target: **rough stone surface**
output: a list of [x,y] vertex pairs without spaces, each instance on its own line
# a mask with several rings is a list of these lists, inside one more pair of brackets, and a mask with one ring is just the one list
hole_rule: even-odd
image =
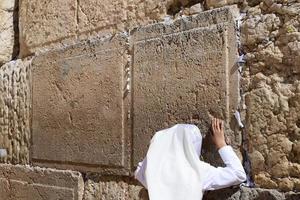
[[0,149],[6,149],[8,155],[0,158],[0,162],[14,163],[14,164],[18,163],[27,164],[29,161],[30,128],[31,93],[30,82],[30,60],[15,60],[17,61],[12,61],[0,67]]
[[287,193],[281,193],[276,190],[269,189],[253,188],[242,187],[238,188],[232,188],[224,189],[217,191],[215,191],[207,192],[204,197],[203,200],[221,200],[219,199],[226,200],[277,200],[295,200],[299,198],[300,197],[300,193],[291,192]]
[[[201,119],[206,108],[198,108],[202,104],[192,102],[194,90],[183,96],[185,89],[193,89],[193,85],[178,89],[180,97],[172,97],[172,90],[167,90],[163,87],[156,89],[154,83],[163,83],[164,73],[173,71],[175,61],[178,72],[178,80],[167,84],[176,86],[187,80],[185,73],[197,66],[196,59],[203,61],[204,57],[209,58],[209,54],[195,58],[197,53],[188,50],[195,46],[204,49],[213,46],[203,47],[202,41],[195,40],[195,34],[204,41],[212,36],[202,37],[201,32],[213,33],[218,36],[210,41],[213,43],[224,37],[215,33],[212,24],[217,24],[220,30],[224,30],[224,19],[221,15],[214,19],[202,14],[204,20],[196,26],[206,30],[202,32],[191,23],[189,18],[183,18],[189,22],[177,21],[172,25],[172,16],[166,17],[166,13],[179,17],[198,13],[202,10],[237,3],[246,16],[241,22],[241,52],[246,54],[247,63],[243,69],[243,77],[241,81],[242,99],[247,112],[242,114],[246,128],[253,177],[258,187],[279,189],[285,191],[295,190],[300,192],[300,88],[299,84],[300,76],[300,35],[300,0],[205,0],[205,4],[201,1],[185,0],[141,1],[135,0],[97,1],[93,0],[41,1],[20,0],[20,30],[21,56],[26,56],[35,52],[52,48],[61,48],[67,44],[72,44],[90,37],[107,35],[130,29],[135,26],[146,25],[165,18],[165,22],[171,26],[162,25],[166,32],[161,32],[160,26],[156,25],[132,31],[136,40],[132,50],[134,63],[132,84],[136,88],[136,77],[140,78],[157,76],[152,85],[147,82],[138,84],[148,86],[140,89],[154,94],[147,94],[152,101],[164,104],[164,99],[157,98],[157,91],[164,91],[175,102],[159,109],[154,106],[149,108],[165,111],[177,105],[180,109],[170,113],[169,118],[156,117],[161,120],[161,125],[145,129],[145,136],[135,130],[133,139],[135,152],[134,162],[139,161],[144,155],[149,140],[155,130],[183,120],[198,124],[203,124],[202,133],[206,134],[207,122]],[[30,65],[20,60],[3,65],[0,69],[0,148],[6,148],[9,156],[1,158],[1,162],[16,163],[29,163],[29,157],[30,125]],[[64,118],[62,131],[51,138],[42,137],[52,132],[37,132],[42,135],[38,144],[46,151],[39,151],[32,160],[34,164],[83,170],[101,171],[127,161],[127,158],[119,157],[122,147],[116,147],[116,152],[110,152],[107,157],[103,151],[99,154],[103,157],[94,156],[100,148],[98,144],[104,141],[104,137],[99,138],[83,137],[89,140],[66,140],[79,154],[68,154],[69,149],[63,148],[65,141],[56,140],[55,136],[64,136],[73,133],[67,131],[70,125],[75,129],[76,124],[71,125],[63,111],[69,110],[73,121],[78,120],[72,112],[73,106],[57,104],[55,117],[61,114],[53,123],[50,119],[48,127],[60,125],[60,117]],[[147,199],[147,192],[127,177],[111,178],[113,177],[97,178],[86,176],[84,199]],[[300,199],[299,193],[289,192],[284,194],[275,190],[255,189],[234,189],[209,192],[204,199],[259,199],[263,200],[274,199]],[[13,1],[1,0],[0,5],[0,64],[9,61],[13,53]],[[77,47],[71,47],[60,51],[56,54],[40,56],[47,60],[42,66],[47,66],[46,71],[55,72],[58,66],[66,66],[60,60],[71,55],[82,56],[86,50],[79,53],[72,53]],[[227,123],[227,132],[236,148],[241,146],[240,135]],[[54,93],[39,93],[47,96],[40,101],[47,103],[47,99],[59,98],[62,104],[64,97],[75,94],[64,89],[65,96]],[[72,58],[66,65],[79,66],[97,66],[86,62],[94,59],[83,56],[84,60]],[[133,112],[127,115],[141,121],[140,114],[135,115],[136,106],[148,102],[134,101]],[[18,183],[13,193],[26,190],[31,191],[29,184]],[[0,194],[9,195],[6,179],[0,179],[0,184],[5,184],[0,189]],[[119,145],[121,140],[115,136],[114,140],[104,142],[109,147],[111,143]],[[101,54],[95,60],[102,66],[106,61]],[[77,164],[83,161],[82,156],[97,164]],[[221,116],[229,110],[220,110],[211,113]],[[158,72],[154,70],[163,64],[169,68]],[[58,149],[48,145],[49,141],[58,142]],[[46,74],[40,82],[41,87],[46,85],[43,81],[50,80]],[[186,32],[181,33],[178,24],[183,25]],[[192,114],[186,118],[182,110],[186,110]],[[193,77],[199,75],[201,70],[196,71],[190,79],[194,81]],[[82,119],[90,119],[85,117],[88,112],[84,109]],[[143,34],[137,39],[138,34],[145,30],[151,30]],[[166,53],[170,53],[162,63],[162,57]],[[82,88],[78,81],[73,88]],[[77,100],[71,101],[67,100],[76,107]],[[109,172],[119,172],[119,166]],[[143,63],[145,57],[148,57],[149,64]],[[91,74],[83,72],[80,78]],[[153,120],[156,116],[145,113]],[[83,145],[77,146],[75,141],[80,141]],[[58,156],[58,161],[54,159],[52,153]],[[139,121],[134,127],[143,126]],[[133,97],[142,94],[132,92]],[[9,199],[9,197],[1,195],[0,198]],[[212,67],[217,69],[217,61]],[[136,73],[135,68],[144,73]],[[87,127],[91,125],[83,120]],[[199,3],[194,6],[188,7],[194,3]],[[146,55],[150,51],[156,53]],[[171,38],[170,44],[165,43]],[[200,85],[197,90],[205,87]],[[193,63],[188,66],[182,64]],[[59,105],[62,111],[58,112]],[[186,101],[190,103],[179,104]],[[154,60],[153,55],[158,55]],[[82,84],[91,83],[87,81]]]
[[68,171],[62,171],[51,169],[36,168],[32,168],[27,166],[16,165],[16,166],[5,164],[0,164],[0,194],[1,192],[0,200],[28,200],[32,199],[36,200],[51,199],[78,200],[82,200],[84,184],[80,173],[76,172]]
[[288,2],[280,1],[267,1],[267,0],[253,7],[248,7],[246,16],[242,23],[241,36],[242,45],[246,54],[247,64],[244,73],[242,84],[242,88],[245,94],[245,104],[247,107],[246,128],[249,139],[249,150],[253,176],[256,184],[261,187],[266,188],[278,188],[284,191],[299,190],[299,174],[300,162],[299,157],[300,123],[300,68],[299,64],[300,40],[300,4],[295,1]]
[[75,38],[77,17],[77,0],[67,0],[63,1],[55,0],[50,1],[44,0],[41,1],[39,0],[34,1],[30,0],[20,0],[19,10],[20,22],[19,20],[20,32],[20,52],[21,56],[25,56],[31,53],[31,50],[49,43],[62,40],[62,39],[71,37]]
[[[94,199],[113,200],[117,199],[120,200],[149,200],[148,194],[147,190],[142,187],[135,181],[127,177],[101,177],[93,175],[87,175],[88,181],[85,182],[84,196],[83,200],[96,200]],[[213,191],[209,191],[204,194],[203,200],[268,200],[294,200],[299,199],[300,193],[292,192],[282,193],[272,189],[251,188],[243,187],[236,187],[234,188],[230,188]]]
[[[238,100],[238,76],[237,72],[234,68],[234,63],[236,59],[236,42],[233,19],[229,8],[226,8],[202,13],[194,17],[187,17],[176,21],[169,25],[161,23],[138,29],[133,33],[133,49],[134,53],[133,66],[133,150],[134,164],[141,160],[145,155],[149,141],[155,132],[163,128],[169,127],[177,123],[193,123],[199,125],[203,135],[207,135],[211,116],[216,116],[226,120],[228,131],[228,136],[234,141],[233,145],[239,146],[239,135],[229,128],[231,117],[236,108]],[[203,148],[206,161],[211,161],[215,163],[216,159],[217,153],[213,154],[214,150],[214,146],[208,142],[208,136]]]
[[14,7],[15,1],[13,0],[1,0],[0,3],[0,65],[1,65],[10,60],[11,60],[14,48]]
[[129,140],[127,132],[127,97],[124,88],[126,85],[126,66],[127,62],[126,47],[126,38],[122,35],[104,40],[96,40],[83,43],[64,49],[47,53],[36,57],[33,61],[32,68],[33,101],[32,150],[31,148],[32,155],[31,159],[33,163],[45,166],[54,166],[60,168],[64,168],[77,169],[81,171],[89,170],[94,171],[116,171],[124,174],[128,169],[128,152],[130,149],[128,145]]
[[238,3],[243,1],[240,0],[205,0],[205,1],[207,8],[216,8],[224,6],[233,4]]
[[149,200],[147,190],[142,187],[135,181],[128,177],[102,177],[95,175],[87,174],[88,181],[85,182],[84,196],[83,200],[94,200],[98,199],[107,200],[116,200],[114,199],[123,200],[128,200],[126,199],[135,200]]
[[116,1],[103,0],[99,1],[95,0],[68,0],[62,2],[58,0],[51,1],[29,0],[20,0],[20,34],[21,56],[25,56],[34,52],[65,45],[66,44],[72,44],[80,39],[100,34],[101,35],[110,34],[126,30],[135,26],[142,25],[160,20],[166,15],[168,5],[170,1],[164,0],[163,1],[157,0],[146,1],[132,0],[114,0]]

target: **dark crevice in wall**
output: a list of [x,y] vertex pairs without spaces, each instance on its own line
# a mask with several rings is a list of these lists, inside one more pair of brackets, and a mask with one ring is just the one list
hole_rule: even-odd
[[253,178],[252,170],[251,165],[251,161],[248,154],[249,150],[248,144],[249,144],[247,136],[245,129],[242,129],[242,152],[243,162],[242,160],[243,166],[244,167],[247,177],[247,183],[246,183],[248,187],[253,187],[255,186]]
[[190,1],[182,0],[174,0],[171,4],[167,5],[167,14],[170,15],[175,15],[179,12],[184,8],[190,7],[194,5],[199,3],[203,3],[205,1],[203,0],[188,0]]
[[[241,140],[240,152],[242,153],[242,164],[246,173],[247,179],[245,185],[250,188],[255,187],[255,185],[252,172],[251,161],[249,155],[249,137],[246,126],[247,120],[245,119],[237,119],[238,121],[241,120],[242,126],[240,125],[239,124],[242,142]],[[246,62],[244,57],[245,55],[244,47],[241,42],[241,27],[240,27],[243,20],[242,9],[243,5],[242,4],[238,4],[238,6],[240,10],[240,17],[236,19],[235,20],[235,25],[237,44],[237,49],[239,58],[238,59],[236,63],[238,72],[239,72],[240,78],[244,77],[244,70],[246,66]],[[237,109],[238,113],[246,113],[246,118],[247,116],[247,111],[244,107],[245,100],[244,96],[245,92],[242,87],[240,81],[239,86],[240,84],[239,91],[240,101]]]
[[12,56],[12,60],[14,60],[18,58],[20,50],[19,35],[19,0],[15,0],[15,4],[13,14],[13,24],[14,36],[14,40]]

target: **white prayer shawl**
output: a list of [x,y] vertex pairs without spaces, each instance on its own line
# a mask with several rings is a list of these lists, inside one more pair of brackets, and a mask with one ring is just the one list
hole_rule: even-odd
[[203,195],[202,193],[201,164],[199,157],[201,149],[202,139],[199,129],[194,125],[182,124],[178,124],[170,128],[157,132],[152,139],[147,155],[147,163],[145,173],[145,178],[147,183],[150,200],[201,200]]

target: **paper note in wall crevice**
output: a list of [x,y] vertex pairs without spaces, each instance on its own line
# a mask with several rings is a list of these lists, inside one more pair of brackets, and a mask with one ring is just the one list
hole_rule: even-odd
[[2,157],[6,157],[7,155],[7,150],[5,149],[0,149],[0,159]]
[[235,117],[239,126],[241,127],[239,128],[244,128],[244,126],[242,122],[241,121],[240,114],[237,110],[234,114]]

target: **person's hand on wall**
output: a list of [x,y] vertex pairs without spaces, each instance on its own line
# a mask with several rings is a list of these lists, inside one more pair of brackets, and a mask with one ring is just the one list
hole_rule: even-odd
[[213,130],[212,139],[213,141],[216,146],[217,149],[219,149],[225,146],[226,146],[225,138],[224,133],[224,124],[223,120],[217,119],[218,118],[213,118],[212,121],[212,132]]

